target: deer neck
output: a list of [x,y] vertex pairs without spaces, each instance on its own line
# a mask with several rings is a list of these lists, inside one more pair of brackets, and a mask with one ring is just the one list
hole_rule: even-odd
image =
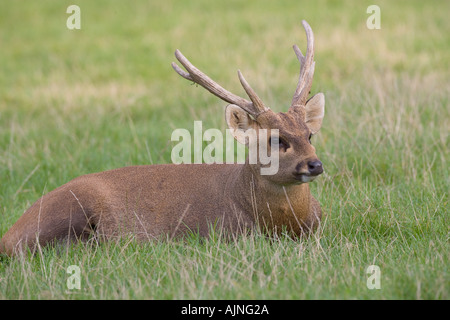
[[297,234],[301,233],[303,221],[307,220],[310,213],[310,190],[307,183],[298,185],[282,185],[271,182],[267,177],[259,174],[259,168],[253,165],[247,163],[236,167],[235,174],[228,179],[227,184],[227,192],[235,205],[245,214],[256,223],[272,232],[282,232],[282,226],[292,227],[292,231]]

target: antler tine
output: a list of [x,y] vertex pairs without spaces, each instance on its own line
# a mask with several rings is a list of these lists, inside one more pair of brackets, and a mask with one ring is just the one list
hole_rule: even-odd
[[307,45],[306,58],[296,44],[293,47],[294,51],[301,65],[299,79],[297,87],[293,97],[291,107],[304,105],[306,103],[312,84],[314,73],[315,64],[314,60],[314,36],[311,28],[308,23],[304,20],[302,20],[302,24],[305,30],[307,38]]
[[181,76],[186,79],[194,82],[200,85],[219,98],[227,102],[237,105],[254,116],[256,116],[266,110],[262,102],[248,84],[239,72],[241,83],[252,101],[245,99],[230,92],[222,87],[197,68],[177,49],[175,55],[177,59],[185,68],[187,72],[183,70],[174,62],[172,64],[173,69]]
[[266,107],[265,106],[263,102],[257,95],[254,90],[253,90],[245,79],[240,70],[238,70],[238,76],[242,86],[251,100],[253,105],[257,110],[258,111],[258,115],[263,112],[264,112],[270,109]]

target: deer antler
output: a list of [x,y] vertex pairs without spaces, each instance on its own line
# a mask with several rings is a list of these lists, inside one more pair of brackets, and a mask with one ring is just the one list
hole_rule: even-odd
[[247,82],[240,71],[237,72],[241,83],[251,101],[245,99],[230,92],[222,87],[190,63],[190,62],[177,48],[175,55],[177,59],[185,68],[187,72],[181,69],[177,64],[173,62],[172,66],[177,73],[184,78],[200,85],[216,96],[225,101],[239,106],[256,118],[260,114],[270,109],[264,106],[264,104]]
[[293,48],[298,59],[301,65],[299,79],[297,87],[293,97],[291,107],[298,106],[304,106],[307,100],[312,84],[314,72],[315,63],[313,59],[314,57],[314,36],[311,28],[308,23],[304,20],[302,20],[302,24],[305,30],[307,38],[307,43],[306,58],[302,53],[298,46],[294,44]]

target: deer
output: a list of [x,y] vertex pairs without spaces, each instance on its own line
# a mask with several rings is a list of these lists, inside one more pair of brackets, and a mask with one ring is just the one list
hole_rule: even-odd
[[238,78],[249,99],[243,98],[228,91],[197,68],[177,49],[174,55],[185,70],[173,61],[172,67],[183,78],[199,85],[228,104],[225,109],[225,119],[235,139],[239,142],[247,145],[251,142],[244,135],[249,130],[278,130],[278,136],[267,135],[268,148],[277,146],[279,154],[279,170],[273,175],[260,175],[261,163],[219,164],[162,164],[131,166],[80,176],[44,195],[28,208],[12,227],[5,233],[0,242],[0,253],[12,256],[27,249],[34,251],[40,246],[67,241],[87,241],[94,236],[107,241],[129,235],[143,241],[149,241],[163,237],[182,237],[188,233],[195,232],[207,238],[216,227],[226,234],[237,236],[255,228],[270,236],[284,232],[296,238],[315,232],[322,218],[322,210],[318,201],[311,194],[309,184],[323,172],[323,166],[316,153],[310,139],[321,127],[324,115],[325,98],[322,92],[309,97],[315,68],[313,32],[308,23],[302,20],[307,40],[306,55],[302,53],[297,45],[292,46],[300,64],[299,80],[288,111],[276,113],[265,105],[238,70]]

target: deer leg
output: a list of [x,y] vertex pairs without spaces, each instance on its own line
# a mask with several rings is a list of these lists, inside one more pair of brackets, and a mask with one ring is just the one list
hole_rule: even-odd
[[91,213],[89,201],[82,201],[83,199],[67,188],[58,188],[36,201],[18,220],[2,238],[0,244],[0,253],[5,253],[8,255],[13,255],[28,248],[33,252],[37,250],[38,246],[44,246],[48,244],[69,241],[86,240],[95,230],[95,226],[91,218]]

